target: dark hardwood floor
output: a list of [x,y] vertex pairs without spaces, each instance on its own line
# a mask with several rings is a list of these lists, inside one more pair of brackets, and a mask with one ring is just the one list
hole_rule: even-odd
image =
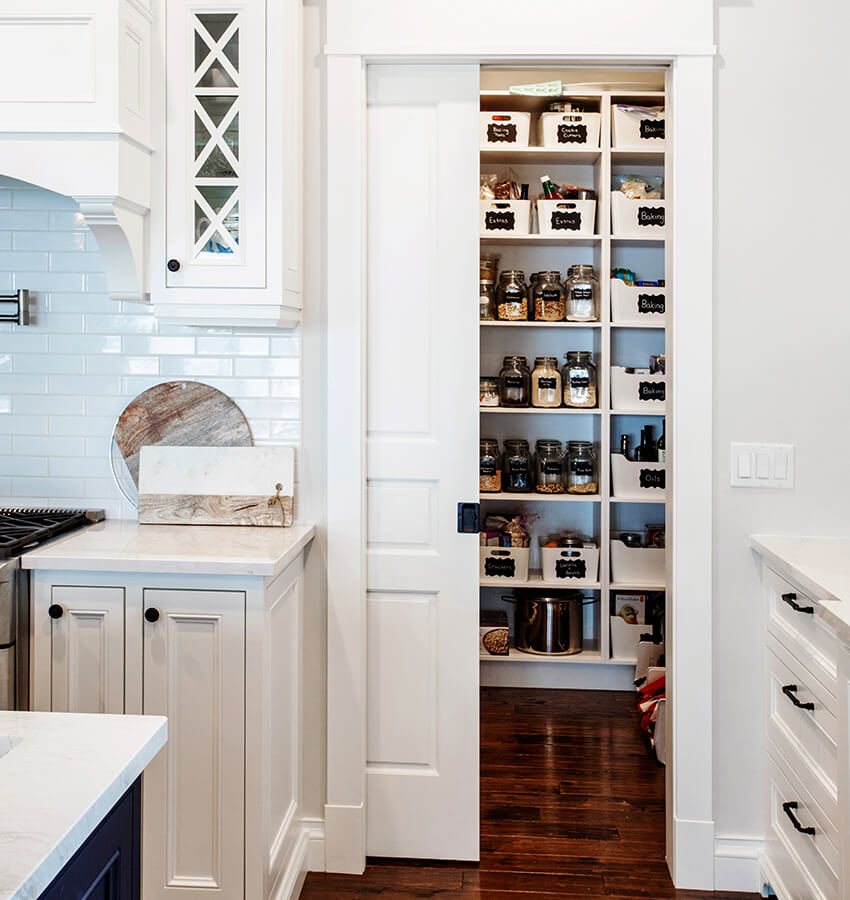
[[481,859],[479,865],[415,860],[371,859],[363,877],[310,873],[301,894],[302,900],[339,900],[436,898],[444,900],[556,900],[614,898],[644,898],[648,900],[695,900],[756,898],[760,895],[677,891],[672,888],[664,859],[664,770],[651,756],[638,726],[634,693],[484,688],[481,695]]

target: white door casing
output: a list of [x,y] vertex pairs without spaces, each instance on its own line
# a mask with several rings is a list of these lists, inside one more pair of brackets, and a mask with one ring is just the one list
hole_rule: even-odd
[[457,533],[457,502],[477,500],[478,408],[475,392],[458,393],[457,385],[474,384],[478,376],[478,317],[469,299],[477,288],[478,66],[370,66],[367,75],[367,463],[367,854],[477,860],[479,843],[478,776],[478,598],[477,535]]

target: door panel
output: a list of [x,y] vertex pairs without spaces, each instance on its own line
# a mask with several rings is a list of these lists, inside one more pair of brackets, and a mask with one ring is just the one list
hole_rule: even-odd
[[478,859],[478,585],[477,536],[457,533],[457,502],[477,499],[478,407],[474,389],[478,376],[478,316],[472,298],[477,287],[478,220],[478,68],[473,66],[372,66],[368,76],[368,161],[367,586],[368,658],[367,851],[370,855],[466,859]]

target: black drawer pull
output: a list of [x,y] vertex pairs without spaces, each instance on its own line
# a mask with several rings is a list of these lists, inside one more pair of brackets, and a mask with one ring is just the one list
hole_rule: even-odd
[[782,691],[796,708],[813,711],[815,708],[814,702],[803,702],[799,700],[795,693],[798,689],[797,684],[789,684],[782,687]]
[[59,604],[51,604],[48,609],[48,614],[53,620],[58,619],[63,616],[65,611],[63,606]]
[[784,802],[782,805],[783,810],[790,820],[797,831],[803,834],[814,836],[816,832],[815,828],[810,826],[806,827],[802,826],[793,811],[798,808],[798,802]]
[[781,599],[791,607],[791,608],[800,613],[814,615],[814,606],[801,606],[796,601],[797,597],[797,593],[786,593],[781,595]]

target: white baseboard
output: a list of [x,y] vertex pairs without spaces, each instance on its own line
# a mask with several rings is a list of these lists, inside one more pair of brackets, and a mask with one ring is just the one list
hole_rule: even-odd
[[287,836],[289,846],[286,858],[276,885],[270,894],[271,900],[295,900],[299,896],[308,871],[324,871],[324,824],[322,820],[310,818],[293,821]]
[[681,890],[699,890],[710,891],[714,889],[714,821],[688,820],[674,817],[675,836],[674,841],[675,860],[668,860],[675,887]]
[[344,874],[361,874],[365,871],[366,848],[366,831],[365,802],[355,806],[339,805],[325,805],[325,834],[324,847],[326,871]]
[[561,689],[627,691],[634,691],[634,665],[610,666],[577,663],[570,665],[554,662],[506,662],[485,659],[480,664],[480,683],[482,687],[553,688]]
[[715,842],[715,864],[714,889],[718,891],[739,892],[760,892],[762,887],[760,855],[764,845],[762,839],[747,837],[716,837]]
[[308,845],[304,864],[306,871],[324,872],[326,868],[325,853],[325,827],[324,820],[317,818],[306,818],[302,820],[302,825],[308,837]]

